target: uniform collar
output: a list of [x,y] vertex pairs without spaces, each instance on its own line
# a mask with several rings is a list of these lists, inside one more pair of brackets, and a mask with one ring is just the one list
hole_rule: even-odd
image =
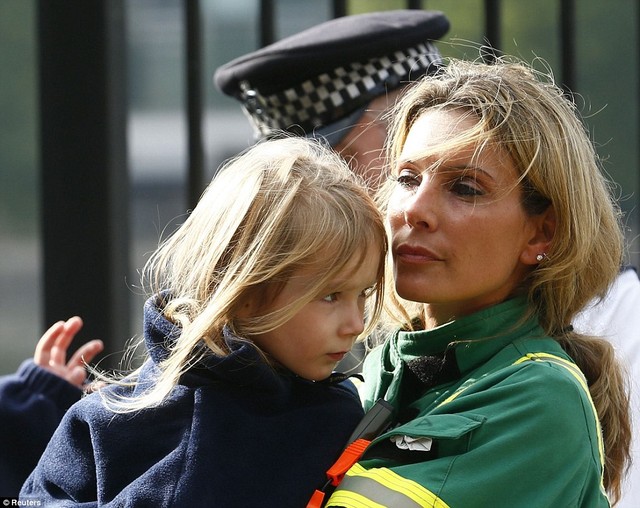
[[392,363],[408,363],[421,357],[444,357],[447,350],[454,349],[455,354],[446,354],[447,362],[455,361],[457,369],[461,374],[468,372],[492,357],[506,345],[522,335],[546,335],[540,328],[536,318],[528,316],[529,308],[525,297],[517,297],[475,313],[445,324],[430,330],[408,331],[399,331],[392,340],[390,353]]

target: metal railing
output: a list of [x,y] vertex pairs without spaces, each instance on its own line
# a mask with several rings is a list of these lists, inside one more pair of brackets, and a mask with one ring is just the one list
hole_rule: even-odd
[[[125,33],[124,0],[38,0],[38,17],[41,127],[40,132],[42,191],[42,227],[44,270],[44,323],[48,324],[77,312],[85,319],[84,336],[104,338],[108,351],[118,350],[129,333],[128,291],[121,280],[127,271],[129,192],[126,165],[126,119],[124,41]],[[204,186],[203,101],[202,23],[199,0],[183,0],[185,31],[185,70],[188,137],[188,203],[193,207]],[[575,41],[576,11],[575,0],[558,0],[561,55],[560,79],[566,89],[573,89],[575,82]],[[489,59],[501,50],[501,0],[484,0],[484,44],[488,49],[484,56]],[[275,15],[277,0],[259,0],[259,41],[263,46],[276,40]],[[346,16],[348,1],[332,0],[331,7],[333,17]],[[407,8],[427,8],[427,1],[406,1]],[[80,252],[72,247],[79,237],[84,248]],[[635,49],[637,59],[640,54],[640,41]]]

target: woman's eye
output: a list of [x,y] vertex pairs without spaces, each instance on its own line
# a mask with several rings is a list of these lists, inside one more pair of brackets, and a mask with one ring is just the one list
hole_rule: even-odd
[[322,300],[331,303],[337,301],[338,297],[338,293],[332,293],[328,295],[327,295],[322,298]]
[[466,179],[458,179],[450,184],[450,190],[457,195],[467,197],[471,197],[480,196],[484,194],[476,185],[473,181]]
[[420,185],[420,175],[412,172],[407,171],[403,171],[398,175],[396,179],[399,184],[404,187],[416,187]]

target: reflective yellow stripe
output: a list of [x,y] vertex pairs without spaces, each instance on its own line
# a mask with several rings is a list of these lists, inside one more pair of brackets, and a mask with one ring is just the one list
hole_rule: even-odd
[[450,396],[440,403],[438,406],[439,407],[450,402],[456,398],[462,393],[470,386],[472,385],[468,384],[466,385],[461,387]]
[[347,473],[339,487],[329,500],[327,507],[345,506],[349,508],[364,507],[391,506],[401,508],[427,507],[434,508],[448,508],[448,505],[433,493],[414,481],[405,478],[386,468],[376,468],[368,470],[356,463]]
[[521,363],[528,360],[535,361],[550,361],[566,368],[581,384],[587,393],[589,393],[588,385],[584,376],[577,365],[563,358],[547,353],[528,353],[528,354],[516,361],[514,365]]
[[529,353],[515,362],[514,365],[522,363],[526,361],[547,361],[566,368],[579,382],[586,394],[593,412],[596,426],[599,452],[601,467],[601,488],[604,493],[604,466],[605,462],[603,438],[599,418],[589,390],[587,381],[584,375],[577,365],[563,358],[547,353]]
[[[411,480],[406,479],[391,470],[384,468],[380,468],[361,472],[358,476],[366,477],[377,481],[389,489],[403,494],[421,506],[435,506],[438,500],[437,496],[419,484]],[[446,507],[446,503],[441,506]]]
[[341,508],[386,508],[386,505],[379,504],[367,498],[360,494],[351,491],[339,490],[332,495],[326,507],[328,508],[332,507]]

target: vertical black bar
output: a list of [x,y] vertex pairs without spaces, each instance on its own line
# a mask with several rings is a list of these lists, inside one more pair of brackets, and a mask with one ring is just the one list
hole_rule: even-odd
[[423,4],[422,0],[407,0],[407,8],[410,9],[421,9],[423,8]]
[[274,42],[275,42],[275,8],[273,0],[260,0],[260,17],[259,22],[260,46],[263,47]]
[[485,20],[485,41],[486,45],[482,50],[482,58],[489,63],[494,62],[501,47],[501,21],[500,0],[484,0]]
[[561,76],[562,86],[568,91],[575,90],[576,82],[575,57],[576,52],[575,41],[576,28],[575,27],[576,23],[575,0],[560,0],[561,58]]
[[130,334],[127,277],[128,265],[128,183],[126,161],[126,100],[124,48],[124,4],[122,0],[39,0],[37,4],[38,26],[41,175],[41,205],[44,287],[44,326],[78,313],[84,320],[85,326],[73,349],[89,338],[103,338],[107,353],[119,352]]
[[332,17],[337,18],[346,16],[347,12],[346,5],[346,0],[332,0]]
[[195,207],[203,189],[204,177],[204,156],[202,127],[203,109],[202,64],[202,49],[200,0],[185,0],[185,28],[186,94],[188,137],[188,203],[191,208]]

